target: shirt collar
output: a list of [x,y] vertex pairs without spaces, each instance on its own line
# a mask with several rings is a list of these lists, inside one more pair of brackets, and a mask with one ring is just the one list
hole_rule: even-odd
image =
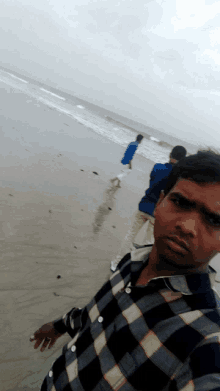
[[[185,295],[192,295],[196,293],[204,293],[212,289],[216,291],[215,286],[216,271],[209,265],[206,272],[202,273],[195,273],[184,275],[173,275],[169,277],[163,276],[154,278],[149,282],[158,280],[159,281],[163,280],[167,288],[175,292],[180,292]],[[136,273],[139,271],[139,275],[146,265],[147,265],[150,252],[151,252],[153,245],[148,245],[131,252],[131,262],[132,260],[131,268],[131,272]]]

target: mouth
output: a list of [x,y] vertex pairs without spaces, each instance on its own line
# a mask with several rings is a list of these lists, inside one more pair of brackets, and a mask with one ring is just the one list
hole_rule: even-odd
[[166,238],[166,241],[168,248],[176,253],[184,255],[188,254],[189,252],[188,246],[182,241],[176,238]]

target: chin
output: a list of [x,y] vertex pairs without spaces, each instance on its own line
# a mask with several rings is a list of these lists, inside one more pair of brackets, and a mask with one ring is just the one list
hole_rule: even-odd
[[197,266],[187,263],[187,259],[185,263],[184,264],[182,257],[181,259],[176,256],[175,258],[164,255],[163,255],[159,257],[163,263],[163,269],[165,270],[166,265],[167,267],[167,269],[174,270],[176,269],[178,272],[178,270],[185,271],[194,269]]
[[183,255],[178,253],[174,253],[173,251],[166,247],[162,252],[159,256],[160,258],[165,264],[175,268],[176,269],[190,269],[195,267],[195,265],[193,265],[189,264],[189,256]]

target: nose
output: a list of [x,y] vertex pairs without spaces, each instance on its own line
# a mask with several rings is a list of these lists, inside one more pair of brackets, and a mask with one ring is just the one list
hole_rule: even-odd
[[180,217],[178,221],[177,226],[185,235],[190,235],[191,237],[195,237],[197,236],[199,227],[202,223],[200,220],[200,217],[196,211],[195,211],[188,214],[183,213],[181,217]]

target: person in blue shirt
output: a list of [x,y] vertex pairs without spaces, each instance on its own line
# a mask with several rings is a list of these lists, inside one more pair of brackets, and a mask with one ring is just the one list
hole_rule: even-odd
[[[157,202],[159,198],[161,190],[165,188],[169,174],[171,173],[174,164],[175,164],[181,159],[185,157],[187,152],[183,146],[177,146],[173,148],[170,154],[170,158],[169,163],[164,164],[160,163],[155,164],[151,172],[150,177],[150,187],[146,190],[145,195],[141,200],[139,204],[139,211],[145,214],[152,216]],[[145,221],[148,216],[145,216]]]
[[[153,244],[154,240],[153,234],[154,230],[154,217],[153,213],[155,208],[161,192],[166,186],[167,181],[170,174],[174,165],[181,159],[185,157],[187,153],[186,149],[182,146],[175,146],[170,154],[170,158],[169,162],[164,164],[160,163],[155,164],[151,172],[150,177],[150,187],[146,190],[145,195],[141,200],[139,204],[139,209],[136,213],[134,217],[134,222],[131,227],[123,242],[119,253],[115,259],[111,261],[111,270],[115,271],[119,260],[121,259],[121,254],[127,252],[132,249],[132,247],[138,248],[144,244]],[[147,224],[143,239],[141,234],[141,239],[142,243],[136,243],[136,237],[138,239],[139,232],[145,223]]]
[[125,177],[130,173],[132,168],[131,163],[138,146],[141,142],[143,138],[144,137],[140,134],[136,137],[136,141],[129,144],[121,161],[121,163],[125,166],[121,173],[111,180],[112,184],[113,183],[117,180],[118,182],[116,186],[117,187],[121,187],[120,185],[121,179]]

